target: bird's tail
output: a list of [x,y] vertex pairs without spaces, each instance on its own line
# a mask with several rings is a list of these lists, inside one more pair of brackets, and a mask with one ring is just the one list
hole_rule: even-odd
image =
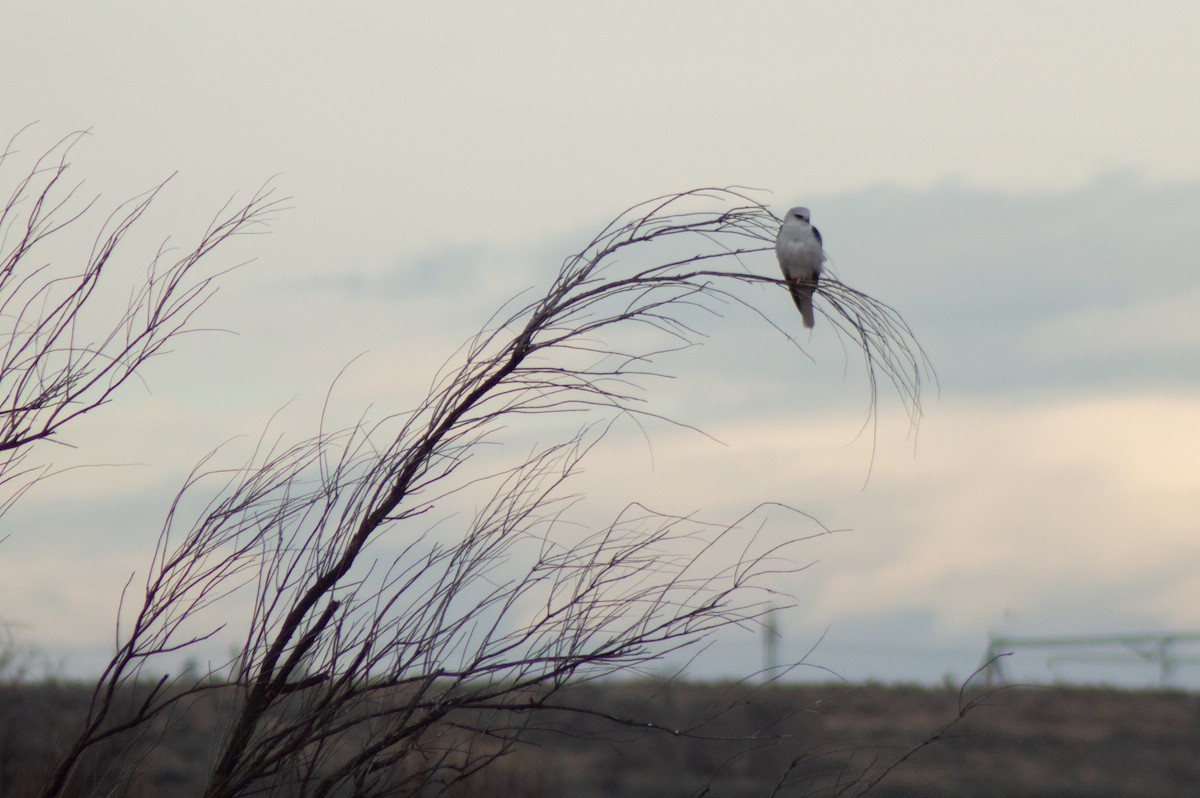
[[815,322],[813,305],[812,301],[813,287],[808,285],[793,284],[790,288],[793,299],[801,314],[804,327],[812,329]]

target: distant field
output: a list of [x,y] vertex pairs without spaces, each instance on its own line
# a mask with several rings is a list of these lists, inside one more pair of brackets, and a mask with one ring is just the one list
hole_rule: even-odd
[[[907,687],[822,685],[756,687],[647,681],[595,684],[573,688],[565,695],[575,704],[636,723],[656,723],[661,729],[612,724],[592,715],[538,712],[524,744],[466,783],[451,788],[449,796],[669,798],[675,796],[859,795],[877,776],[883,779],[867,794],[885,796],[1200,796],[1200,694],[1067,688],[1010,688],[964,696],[979,703],[939,739],[922,747],[889,772],[883,772],[959,715],[958,691]],[[85,776],[98,793],[137,796],[197,796],[231,696],[215,693],[183,714],[129,741],[115,742],[86,763]],[[72,685],[0,687],[0,798],[34,795],[42,772],[84,710],[88,690]],[[483,751],[491,742],[482,738],[474,743]]]

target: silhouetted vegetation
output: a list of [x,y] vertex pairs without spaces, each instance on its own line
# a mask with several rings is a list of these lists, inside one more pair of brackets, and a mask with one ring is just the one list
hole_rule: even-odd
[[[264,439],[246,463],[229,469],[206,457],[178,491],[141,582],[126,587],[112,656],[78,712],[75,691],[47,685],[41,697],[11,701],[17,723],[43,724],[50,741],[12,759],[42,764],[36,778],[26,765],[14,765],[13,790],[40,778],[40,795],[136,794],[187,780],[202,761],[205,798],[268,794],[304,796],[430,794],[472,782],[535,737],[553,731],[572,733],[580,719],[619,731],[651,721],[592,710],[584,683],[636,671],[728,629],[758,625],[774,598],[770,580],[801,568],[793,551],[802,536],[768,532],[774,516],[802,517],[800,510],[766,502],[730,520],[671,514],[631,501],[603,523],[573,517],[572,477],[618,419],[661,420],[645,390],[669,352],[701,342],[704,316],[739,308],[761,315],[738,291],[747,285],[784,285],[745,267],[743,256],[771,250],[779,219],[737,189],[702,189],[658,198],[623,212],[559,267],[539,297],[508,303],[446,363],[417,407],[339,429],[325,427],[292,444]],[[6,425],[0,425],[0,483],[10,483],[10,502],[40,473],[20,467],[31,444],[55,438],[71,420],[102,406],[187,323],[210,294],[211,279],[195,268],[216,246],[261,224],[277,203],[264,191],[215,220],[196,246],[169,264],[160,250],[130,301],[91,338],[84,313],[128,230],[139,221],[161,186],[113,212],[78,265],[30,260],[49,239],[81,218],[62,189],[71,138],[33,166],[0,219],[9,244],[0,273],[0,308],[12,322],[0,366]],[[929,365],[906,323],[894,309],[832,278],[817,286],[818,307],[841,339],[862,354],[873,410],[879,377],[894,386],[916,424]],[[207,671],[162,677],[164,666],[220,633],[241,638],[237,655]],[[697,740],[687,756],[710,770],[721,751],[705,749],[702,725],[670,732]],[[148,766],[177,756],[190,763],[177,777]],[[783,786],[809,773],[798,763],[776,774]],[[882,773],[867,767],[854,780],[868,785]],[[571,420],[546,439],[546,419]],[[174,728],[202,729],[195,737],[172,736]],[[756,732],[738,732],[753,746],[765,739]],[[800,347],[786,334],[780,343],[796,354]]]

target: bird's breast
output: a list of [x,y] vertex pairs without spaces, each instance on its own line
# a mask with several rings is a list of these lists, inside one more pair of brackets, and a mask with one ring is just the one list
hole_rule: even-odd
[[824,256],[822,246],[809,234],[808,236],[781,236],[776,243],[776,254],[785,277],[792,279],[811,279],[820,272]]

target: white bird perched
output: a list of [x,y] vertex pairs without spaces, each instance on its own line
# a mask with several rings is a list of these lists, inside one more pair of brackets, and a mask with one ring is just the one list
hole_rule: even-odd
[[791,284],[790,289],[794,300],[802,316],[804,326],[811,329],[814,325],[812,297],[826,258],[823,248],[822,238],[817,228],[810,224],[810,211],[804,207],[794,207],[787,212],[776,239],[775,250],[784,277]]

